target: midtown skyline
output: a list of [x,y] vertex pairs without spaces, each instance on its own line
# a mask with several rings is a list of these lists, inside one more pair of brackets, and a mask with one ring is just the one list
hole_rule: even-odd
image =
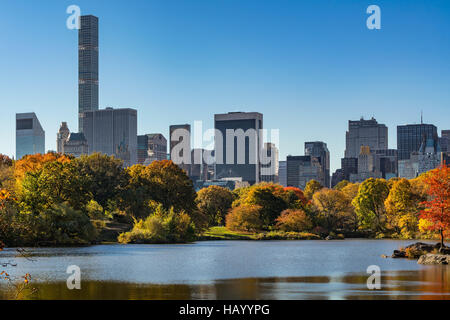
[[[294,46],[299,57],[289,56],[290,66],[281,60],[292,48],[287,36],[279,40],[287,46],[273,47],[276,36],[288,25],[279,19],[285,15],[293,19],[297,14],[289,15],[285,9],[269,14],[270,5],[264,4],[256,9],[259,32],[246,25],[242,26],[245,34],[236,40],[226,38],[228,56],[218,51],[225,45],[212,40],[214,48],[207,46],[196,56],[182,35],[188,35],[196,46],[205,37],[208,30],[200,30],[202,23],[179,15],[182,21],[193,23],[181,31],[163,29],[175,43],[167,43],[161,38],[163,33],[137,23],[142,29],[131,23],[132,13],[140,15],[136,7],[117,10],[118,4],[110,4],[115,8],[109,11],[105,4],[78,1],[83,14],[93,14],[100,18],[100,107],[138,108],[138,134],[161,132],[168,138],[169,125],[203,120],[205,129],[214,127],[214,114],[233,111],[262,112],[266,129],[280,129],[280,158],[302,154],[305,141],[324,141],[330,150],[332,172],[339,167],[345,148],[345,133],[349,120],[358,120],[363,114],[366,119],[374,117],[389,128],[389,148],[396,148],[396,125],[420,123],[420,111],[424,111],[424,122],[437,125],[439,132],[449,128],[449,61],[443,59],[450,54],[448,37],[449,21],[440,20],[438,12],[430,11],[422,26],[418,36],[424,38],[417,42],[432,49],[427,52],[405,47],[406,43],[393,44],[393,33],[406,32],[409,23],[400,6],[385,4],[380,8],[397,14],[400,21],[395,21],[387,15],[383,22],[383,28],[377,34],[364,28],[364,7],[344,2],[339,11],[353,19],[334,30],[320,28],[311,31],[300,27],[316,23],[305,17],[309,5],[290,5],[300,10],[298,14],[303,18],[288,34],[293,35],[300,30],[306,38],[318,32],[323,39],[315,43],[308,43],[306,55],[300,52],[301,46]],[[7,47],[12,46],[13,40],[21,40],[22,51],[9,58],[6,52],[0,52],[0,65],[11,81],[2,80],[1,136],[0,153],[14,155],[14,113],[35,112],[46,132],[47,150],[56,150],[56,135],[61,121],[67,121],[71,131],[76,131],[78,102],[77,79],[77,31],[65,29],[65,2],[50,1],[42,5],[43,21],[36,22],[47,33],[45,37],[24,26],[21,21],[5,19],[1,23],[3,31],[16,26],[18,39],[5,38]],[[315,59],[311,56],[336,34],[346,41],[361,40],[361,46],[353,45],[352,50],[344,50],[345,42],[337,47],[339,59],[322,53]],[[168,28],[164,19],[170,12],[161,4],[160,11],[150,11],[151,16],[160,18],[150,22]],[[274,18],[273,34],[253,40],[248,36],[268,34],[267,26],[263,27],[260,15]],[[23,1],[18,4],[8,3],[9,10],[20,10],[26,16],[31,14],[31,9],[20,5]],[[217,29],[209,30],[212,34],[223,33],[231,37],[237,32],[220,25]],[[389,44],[394,60],[389,62],[379,57]],[[251,8],[250,4],[235,4],[242,14],[240,22]],[[413,16],[421,18],[420,3],[412,3]],[[213,9],[202,2],[207,12],[195,14],[204,18]],[[326,15],[331,14],[332,7],[328,5],[321,11]],[[124,14],[127,19],[117,19],[117,11]],[[36,57],[26,55],[27,50],[37,52]],[[368,52],[362,47],[370,44],[373,52]],[[265,48],[269,50],[255,52],[247,49]],[[362,53],[363,56],[354,61],[350,58]],[[47,68],[42,77],[38,77],[43,67]],[[320,62],[325,62],[327,68],[321,68]],[[407,39],[413,38],[412,34],[404,34]],[[25,90],[28,94],[19,94],[19,90]],[[154,44],[155,54],[150,52]],[[222,4],[228,8],[231,4]]]

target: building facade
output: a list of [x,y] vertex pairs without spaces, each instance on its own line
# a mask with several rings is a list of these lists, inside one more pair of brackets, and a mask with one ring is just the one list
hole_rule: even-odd
[[346,133],[346,143],[345,158],[357,158],[359,155],[361,146],[368,146],[372,151],[388,149],[388,129],[386,125],[378,123],[376,119],[365,120],[362,118],[358,121],[349,121],[348,131]]
[[137,111],[134,109],[119,109],[108,108],[101,110],[83,112],[81,115],[83,127],[82,131],[87,141],[90,154],[97,152],[108,155],[112,155],[120,159],[124,162],[124,166],[128,167],[137,164]]
[[153,134],[141,135],[137,137],[137,160],[139,164],[147,165],[155,161],[167,160],[167,140],[162,134],[158,133]]
[[79,90],[79,129],[80,133],[84,129],[82,113],[89,111],[94,111],[99,109],[99,48],[98,25],[98,18],[92,15],[80,16],[80,27],[78,35],[78,40],[79,44],[78,48],[79,70],[78,82]]
[[271,143],[265,143],[264,146],[263,153],[267,157],[268,163],[261,163],[261,181],[266,182],[279,183],[279,151],[275,144]]
[[420,147],[424,140],[432,139],[434,144],[437,145],[438,141],[437,127],[433,125],[429,124],[412,124],[408,125],[397,126],[397,140],[398,160],[405,160],[410,159],[411,154],[414,152],[418,152]]
[[279,161],[279,184],[283,186],[283,187],[287,187],[287,161]]
[[57,152],[60,153],[64,153],[64,148],[63,150],[64,144],[64,143],[68,138],[70,134],[70,131],[67,125],[67,122],[62,122],[59,130],[57,134]]
[[70,133],[68,137],[63,143],[63,149],[62,153],[66,154],[67,155],[71,155],[77,158],[82,156],[83,155],[87,155],[89,151],[88,144],[88,143],[83,133]]
[[320,164],[322,167],[324,177],[323,181],[318,181],[325,187],[329,188],[331,183],[330,170],[330,153],[327,147],[327,144],[321,141],[317,141],[313,142],[305,142],[305,155],[309,155],[318,159]]
[[24,155],[45,154],[45,132],[42,127],[35,113],[17,113],[16,116],[16,159],[21,159]]
[[261,173],[260,156],[262,147],[262,140],[259,133],[263,128],[263,114],[255,112],[232,112],[225,114],[217,114],[214,116],[216,133],[215,138],[215,158],[216,162],[215,169],[215,173],[216,179],[231,178],[242,178],[242,181],[247,182],[251,185],[261,181]]

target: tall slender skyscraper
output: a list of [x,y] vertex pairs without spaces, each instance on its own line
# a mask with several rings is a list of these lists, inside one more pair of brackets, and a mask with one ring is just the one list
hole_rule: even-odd
[[80,115],[84,112],[89,111],[96,111],[99,107],[99,69],[98,62],[99,52],[98,29],[98,18],[91,15],[81,16],[81,25],[79,31],[79,45],[78,49],[79,55],[79,131],[82,132],[83,128],[83,119]]

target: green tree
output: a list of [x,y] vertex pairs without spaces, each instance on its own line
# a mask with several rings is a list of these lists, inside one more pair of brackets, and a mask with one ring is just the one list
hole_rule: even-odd
[[248,192],[247,196],[243,202],[244,205],[257,206],[261,207],[260,214],[261,214],[260,218],[266,227],[270,226],[274,224],[276,219],[281,213],[284,210],[288,208],[288,206],[284,199],[282,198],[283,194],[277,194],[272,186],[262,184],[264,185],[258,185],[251,187],[250,191]]
[[84,186],[83,194],[91,194],[93,199],[104,208],[107,208],[109,200],[116,200],[122,193],[128,181],[128,177],[126,171],[124,170],[122,161],[111,156],[104,155],[104,154],[95,153],[88,156],[83,156],[72,161],[79,176],[83,177],[87,183]]
[[62,162],[55,161],[45,163],[42,168],[34,172],[27,172],[22,182],[22,186],[19,195],[19,200],[24,210],[36,214],[38,214],[51,207],[62,203],[66,203],[76,210],[84,210],[86,204],[91,198],[91,194],[85,192],[87,182],[85,177],[79,175],[73,163],[69,162]]
[[361,228],[378,232],[385,230],[385,226],[386,220],[384,203],[389,193],[389,187],[387,181],[383,179],[379,179],[369,178],[360,185],[357,196],[353,199],[353,203],[359,222]]
[[233,193],[229,190],[225,188],[218,186],[210,186],[207,188],[201,189],[197,194],[196,202],[197,206],[201,213],[208,217],[209,225],[225,225],[225,218],[228,212],[231,208],[234,198]]
[[122,196],[122,201],[121,205],[125,210],[135,217],[146,217],[150,212],[149,207],[153,201],[162,205],[168,211],[172,206],[176,212],[183,210],[190,215],[196,209],[195,202],[196,195],[192,182],[183,170],[176,165],[171,161],[163,160],[165,161],[155,161],[148,166],[137,165],[127,169],[128,180],[126,189]]
[[314,180],[310,180],[306,185],[304,190],[304,194],[305,196],[308,200],[312,200],[314,193],[315,193],[323,188],[323,187],[318,181]]

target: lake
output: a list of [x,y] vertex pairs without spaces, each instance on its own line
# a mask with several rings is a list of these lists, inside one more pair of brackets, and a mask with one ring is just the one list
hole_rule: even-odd
[[[6,249],[0,253],[0,264],[10,261],[18,266],[1,267],[17,279],[29,272],[32,277],[32,285],[38,289],[37,293],[25,297],[35,299],[450,299],[450,266],[419,266],[415,260],[382,258],[382,254],[390,256],[394,250],[415,242],[396,240],[364,240],[314,241],[208,241],[177,245],[102,245],[78,248],[45,248],[29,249],[30,257],[17,257],[16,249]],[[81,271],[81,290],[69,290],[65,284],[69,275],[66,271],[69,265],[78,265]],[[381,271],[381,290],[369,290],[366,283],[369,276],[366,269],[372,265],[379,266]],[[12,298],[13,288],[0,280],[0,299]]]

